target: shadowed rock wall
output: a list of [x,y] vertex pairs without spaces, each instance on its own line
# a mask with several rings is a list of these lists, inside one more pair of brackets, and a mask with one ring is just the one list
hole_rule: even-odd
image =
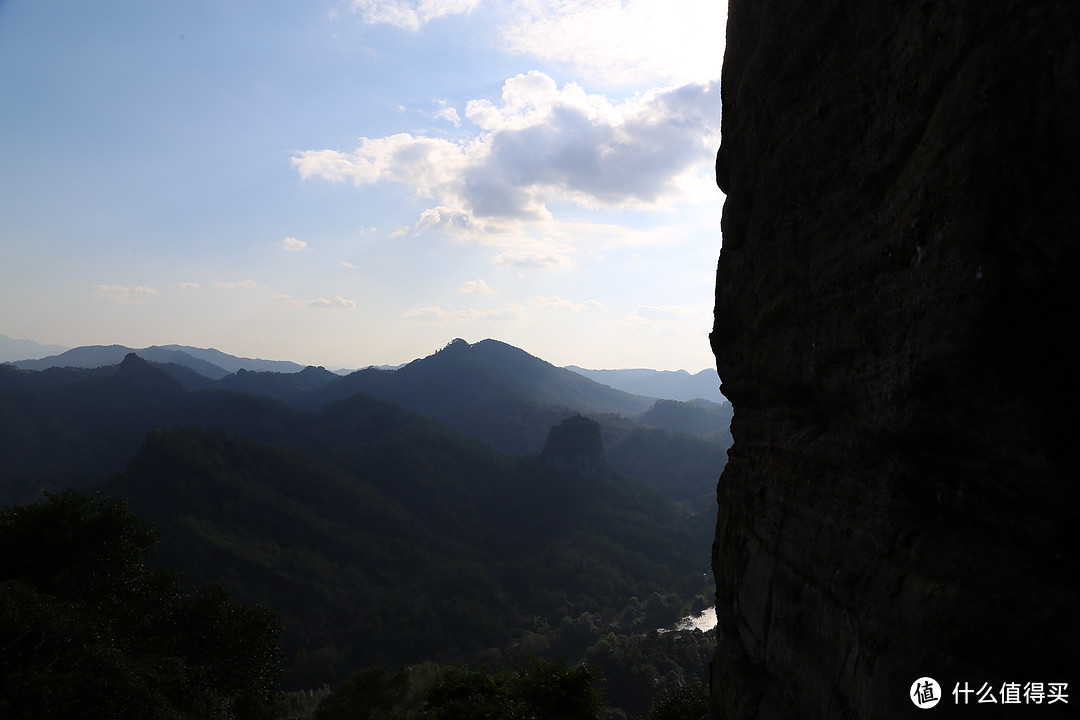
[[[1076,0],[956,0],[949,2],[806,0],[730,0],[717,180],[726,193],[712,344],[724,394],[734,403],[733,447],[718,487],[719,517],[714,555],[719,640],[713,676],[714,715],[725,718],[866,718],[923,717],[907,696],[913,680],[926,674],[939,680],[952,714],[954,683],[1070,682],[1070,706],[1030,708],[1044,718],[1080,705],[1080,621],[1077,403],[1080,211],[1080,5]],[[972,717],[1019,716],[1023,709],[984,704],[970,707]]]

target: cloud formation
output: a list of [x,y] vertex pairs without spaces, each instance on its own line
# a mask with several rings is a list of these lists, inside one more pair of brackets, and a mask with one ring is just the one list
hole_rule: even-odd
[[298,307],[331,308],[356,309],[358,304],[354,301],[350,300],[338,296],[328,299],[320,297],[315,299],[303,300],[298,299],[291,295],[285,294],[280,294],[275,297],[291,305]]
[[149,295],[154,296],[159,294],[154,288],[145,286],[101,285],[96,285],[91,287],[90,291],[97,300],[102,301],[114,302],[122,304],[141,304],[141,297]]
[[248,289],[246,290],[258,289],[259,285],[256,281],[248,279],[248,280],[233,282],[219,282],[215,283],[215,287],[219,289]]
[[498,255],[494,262],[495,267],[501,269],[513,268],[525,270],[549,270],[574,266],[573,260],[563,255],[543,252],[521,252],[507,251]]
[[388,24],[402,29],[414,31],[419,30],[421,26],[435,19],[448,15],[469,12],[480,4],[480,0],[352,0],[350,7],[366,24]]
[[472,294],[490,294],[495,291],[482,279],[479,279],[465,282],[457,291],[461,293]]
[[717,38],[716,29],[726,27],[727,0],[682,0],[674,3],[669,0],[516,0],[513,24],[500,30],[498,34],[506,51],[573,66],[577,76],[608,84],[637,84],[656,81],[681,82],[710,80],[719,76],[724,49],[723,35]]
[[576,303],[558,296],[546,297],[542,295],[537,295],[534,302],[540,307],[544,309],[555,310],[563,310],[578,313],[586,311],[601,312],[607,312],[608,308],[597,300],[593,299],[589,299],[582,303]]
[[488,322],[503,319],[515,320],[524,317],[524,308],[519,305],[513,304],[500,308],[484,310],[472,308],[468,309],[447,311],[438,306],[431,306],[409,310],[402,317],[427,326],[442,326],[452,321],[475,322]]
[[635,313],[636,316],[644,319],[653,320],[705,318],[707,315],[706,311],[699,307],[670,306],[637,306]]
[[[726,26],[727,0],[681,0],[677,4],[666,0],[509,0],[494,6],[504,12],[491,14],[497,21],[490,34],[505,52],[573,66],[576,75],[611,85],[661,81],[674,82],[705,81],[719,76],[724,49],[723,37],[717,38],[716,29]],[[365,24],[385,24],[416,32],[426,23],[449,15],[471,13],[482,4],[480,0],[352,0],[351,9]],[[502,18],[511,19],[500,25]]]
[[456,127],[461,126],[461,119],[456,108],[449,105],[446,100],[440,99],[437,102],[439,106],[439,110],[435,111],[434,118],[444,120],[451,123]]
[[467,102],[466,115],[475,132],[469,138],[454,140],[401,133],[380,138],[363,138],[356,151],[306,150],[290,159],[302,179],[318,178],[360,186],[381,182],[401,183],[434,203],[419,217],[413,231],[437,231],[466,239],[493,244],[513,244],[523,236],[523,227],[554,224],[550,203],[562,201],[588,208],[668,209],[673,206],[696,179],[693,175],[712,161],[719,119],[719,96],[717,83],[691,84],[646,92],[617,103],[571,82],[560,89],[548,75],[534,71],[506,80],[499,104],[483,99]]
[[287,235],[281,242],[280,245],[281,249],[291,252],[297,252],[304,251],[308,246],[307,242],[298,239]]

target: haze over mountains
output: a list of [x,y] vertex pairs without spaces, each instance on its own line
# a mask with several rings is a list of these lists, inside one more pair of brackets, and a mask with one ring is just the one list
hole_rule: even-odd
[[28,339],[20,339],[12,338],[6,335],[0,334],[0,362],[12,362],[25,359],[35,359],[61,353],[69,349],[65,346],[55,345],[44,345]]
[[[67,347],[55,345],[43,345],[31,340],[15,339],[0,334],[0,363],[9,362],[23,369],[42,370],[52,367],[75,367],[90,368],[119,364],[128,353],[135,352],[143,359],[159,363],[172,363],[189,368],[206,377],[218,379],[239,371],[294,373],[304,370],[305,366],[290,361],[270,360],[234,356],[212,348],[207,349],[175,344],[137,349],[120,345]],[[599,383],[630,393],[648,397],[687,401],[700,398],[714,402],[725,402],[719,391],[719,378],[714,368],[708,368],[692,374],[685,370],[665,371],[639,368],[631,369],[589,369],[570,364],[565,368]],[[393,366],[382,365],[375,368],[383,370],[398,369],[406,365]],[[355,371],[340,369],[335,374],[347,375]]]
[[[690,485],[711,493],[717,465],[705,470],[706,462],[722,462],[729,440],[730,405],[702,401],[687,403],[635,395],[593,381],[574,372],[554,366],[519,349],[491,339],[471,344],[457,339],[438,352],[393,371],[370,368],[342,376],[314,366],[296,372],[240,371],[215,377],[197,372],[209,362],[183,349],[157,348],[130,354],[120,364],[26,370],[21,363],[0,366],[0,404],[8,409],[0,419],[16,449],[0,459],[0,469],[8,474],[8,487],[48,487],[56,484],[37,476],[44,462],[55,471],[63,468],[86,481],[96,474],[119,471],[145,434],[154,427],[198,424],[251,433],[250,423],[292,410],[313,413],[362,392],[398,404],[509,453],[539,453],[549,429],[572,413],[587,413],[600,420],[613,463],[633,466],[644,481],[665,484],[658,478],[679,476],[678,485],[685,485],[687,463],[700,467]],[[67,360],[81,360],[90,365],[117,352],[119,346],[79,348],[65,353]],[[661,445],[700,443],[699,450],[673,454]],[[281,438],[254,434],[258,438],[280,443]],[[667,458],[648,467],[647,458]],[[143,354],[164,359],[148,363]],[[649,427],[665,432],[648,436]],[[701,438],[675,437],[683,432]],[[245,361],[225,358],[230,365]]]
[[[312,366],[296,372],[238,370],[216,378],[195,371],[211,360],[175,346],[164,347],[153,363],[130,351],[119,364],[34,370],[0,364],[0,501],[26,503],[48,490],[70,486],[126,499],[164,533],[159,558],[199,582],[218,577],[228,581],[242,598],[274,603],[287,629],[284,640],[293,686],[313,687],[373,662],[414,662],[435,657],[493,658],[510,651],[561,654],[617,666],[624,651],[599,641],[614,630],[628,644],[652,642],[640,634],[708,604],[708,546],[715,515],[715,481],[729,445],[730,405],[651,398],[614,389],[493,339],[471,344],[459,340],[398,370],[366,369],[343,376]],[[684,655],[697,645],[658,639],[673,658],[668,682],[704,671],[704,659]],[[625,707],[646,708],[652,685],[629,677],[614,683],[626,690]],[[68,359],[104,357],[116,348],[69,350]]]

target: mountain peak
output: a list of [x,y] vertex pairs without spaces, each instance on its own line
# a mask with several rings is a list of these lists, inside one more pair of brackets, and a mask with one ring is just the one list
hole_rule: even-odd
[[149,363],[134,352],[129,352],[124,357],[118,367],[119,373],[129,373],[140,372],[151,367]]

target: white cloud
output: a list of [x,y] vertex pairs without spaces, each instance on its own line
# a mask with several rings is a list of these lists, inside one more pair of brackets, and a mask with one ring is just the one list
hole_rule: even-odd
[[433,118],[444,120],[450,122],[456,127],[461,126],[461,119],[456,108],[449,106],[447,101],[441,99],[437,101],[440,107],[435,113]]
[[497,33],[507,52],[572,65],[576,76],[610,84],[639,84],[658,80],[671,82],[706,81],[719,77],[723,58],[727,8],[725,0],[524,0],[517,0],[513,16],[519,19]]
[[258,289],[259,287],[256,281],[248,279],[250,280],[246,280],[235,282],[219,282],[215,283],[215,287],[221,289]]
[[[497,39],[505,52],[571,66],[573,75],[608,84],[639,84],[657,82],[708,81],[719,77],[724,53],[727,0],[508,0],[495,5],[494,20],[506,22],[491,29],[490,36]],[[430,21],[453,14],[469,13],[481,5],[481,0],[352,0],[351,7],[355,14],[366,24],[386,24],[414,32]]]
[[592,311],[607,312],[608,308],[595,299],[589,299],[582,303],[575,303],[571,301],[557,296],[547,297],[538,294],[535,299],[535,303],[540,307],[544,309],[555,310],[565,310],[577,313],[585,311]]
[[434,306],[411,309],[403,315],[403,319],[410,319],[424,325],[428,325],[437,326],[445,324],[449,317],[440,307]]
[[693,319],[706,317],[708,313],[700,307],[670,306],[637,306],[634,316],[649,320],[684,319]]
[[306,250],[308,246],[307,242],[287,235],[281,242],[280,245],[281,249],[292,252],[298,252]]
[[447,15],[469,12],[480,4],[479,0],[352,0],[351,7],[366,24],[388,24],[402,29],[415,31],[428,22]]
[[140,304],[143,296],[149,295],[154,296],[159,293],[151,287],[143,286],[104,285],[96,285],[89,288],[96,300],[113,302],[124,304]]
[[358,304],[354,301],[345,299],[340,296],[335,296],[331,299],[319,298],[308,300],[305,304],[311,307],[318,307],[341,308],[355,309]]
[[502,253],[495,259],[494,264],[498,269],[513,268],[532,270],[549,270],[564,267],[570,267],[574,265],[573,261],[564,255],[540,252],[521,252],[507,251]]
[[180,282],[172,286],[174,287],[183,290],[199,289],[199,284],[195,282]]
[[329,308],[335,308],[356,309],[358,304],[354,301],[345,299],[339,296],[335,296],[331,299],[321,298],[323,297],[307,300],[300,300],[289,294],[280,294],[275,297],[291,305],[298,307]]
[[339,266],[352,270],[354,270],[358,267],[356,265],[350,262],[346,261],[339,262]]
[[523,318],[524,308],[519,305],[513,304],[500,308],[483,310],[483,309],[444,310],[438,306],[431,306],[409,310],[404,314],[403,318],[412,320],[420,324],[431,326],[442,326],[452,322],[489,322],[506,319],[513,320]]
[[436,230],[471,242],[516,245],[557,228],[560,222],[548,207],[551,202],[566,201],[588,208],[670,209],[700,182],[701,170],[711,166],[718,137],[720,106],[717,83],[692,84],[649,91],[617,103],[572,83],[559,89],[550,77],[535,71],[506,80],[498,105],[485,99],[468,102],[465,115],[478,131],[471,137],[459,140],[399,134],[378,138],[363,138],[356,151],[310,150],[298,153],[290,160],[302,179],[318,178],[360,186],[381,182],[401,183],[435,204],[423,212],[412,229],[416,232]]
[[490,294],[495,291],[482,279],[478,279],[476,280],[465,282],[462,287],[458,289],[458,292],[469,294]]

